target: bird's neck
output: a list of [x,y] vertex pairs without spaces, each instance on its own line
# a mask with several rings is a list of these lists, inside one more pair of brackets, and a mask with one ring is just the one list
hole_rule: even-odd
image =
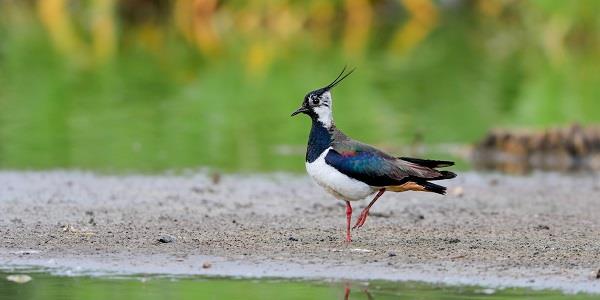
[[312,118],[312,126],[309,137],[307,150],[306,157],[306,161],[310,163],[315,161],[325,150],[331,146],[332,140],[331,127],[334,125],[330,124],[328,128],[325,124],[324,124],[317,118]]
[[334,125],[333,116],[331,107],[327,106],[320,106],[313,109],[314,113],[313,120],[313,125],[315,121],[316,121],[320,122],[323,126],[329,129]]

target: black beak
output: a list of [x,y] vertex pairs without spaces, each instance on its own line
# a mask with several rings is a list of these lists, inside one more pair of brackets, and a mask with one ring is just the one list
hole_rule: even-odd
[[308,111],[308,108],[307,108],[303,106],[302,106],[299,108],[290,115],[293,116],[294,116],[300,113],[304,113]]

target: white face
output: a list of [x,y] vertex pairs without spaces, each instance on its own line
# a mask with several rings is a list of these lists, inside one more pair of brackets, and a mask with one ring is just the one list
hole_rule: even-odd
[[333,123],[332,110],[332,99],[330,91],[326,91],[319,97],[315,95],[311,95],[309,98],[309,102],[312,109],[318,117],[317,119],[329,129]]

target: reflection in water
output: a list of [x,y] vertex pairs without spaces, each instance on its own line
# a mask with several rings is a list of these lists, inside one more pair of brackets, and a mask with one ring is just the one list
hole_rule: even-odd
[[[351,287],[350,283],[346,283],[344,289],[344,300],[349,300],[350,298]],[[366,297],[368,300],[372,300],[374,299],[370,292],[369,293],[368,288],[367,288],[362,289],[362,290],[366,296]]]
[[[556,300],[569,299],[597,299],[596,295],[576,294],[565,295],[557,291],[518,289],[514,288],[502,289],[487,289],[474,286],[449,286],[411,282],[370,281],[366,282],[336,282],[266,279],[247,279],[192,277],[164,277],[144,275],[115,277],[79,276],[55,276],[30,269],[12,269],[2,273],[0,268],[0,299],[44,300],[81,299],[141,300],[184,299],[196,300],[209,299],[243,299],[247,300],[262,299],[295,299],[321,299],[325,300],[338,299],[366,299],[418,299],[422,300],[479,299],[552,299]],[[7,280],[8,275],[25,274],[31,277],[30,281],[19,283]]]

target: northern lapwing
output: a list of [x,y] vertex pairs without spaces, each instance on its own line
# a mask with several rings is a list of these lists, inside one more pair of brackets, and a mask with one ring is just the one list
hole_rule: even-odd
[[385,191],[399,192],[410,191],[422,191],[445,194],[446,187],[429,182],[457,177],[455,173],[448,171],[442,171],[435,169],[455,165],[450,161],[444,161],[392,156],[372,146],[353,140],[347,136],[335,126],[332,111],[333,102],[331,92],[334,87],[351,74],[354,70],[345,73],[345,67],[335,80],[326,86],[308,93],[304,98],[302,104],[291,116],[302,113],[308,115],[312,121],[312,127],[310,132],[305,160],[306,170],[315,182],[336,198],[345,201],[346,205],[347,230],[346,241],[351,242],[351,225],[352,209],[350,201],[361,200],[376,193],[375,197],[361,213],[352,229],[363,227],[369,213],[370,208]]

